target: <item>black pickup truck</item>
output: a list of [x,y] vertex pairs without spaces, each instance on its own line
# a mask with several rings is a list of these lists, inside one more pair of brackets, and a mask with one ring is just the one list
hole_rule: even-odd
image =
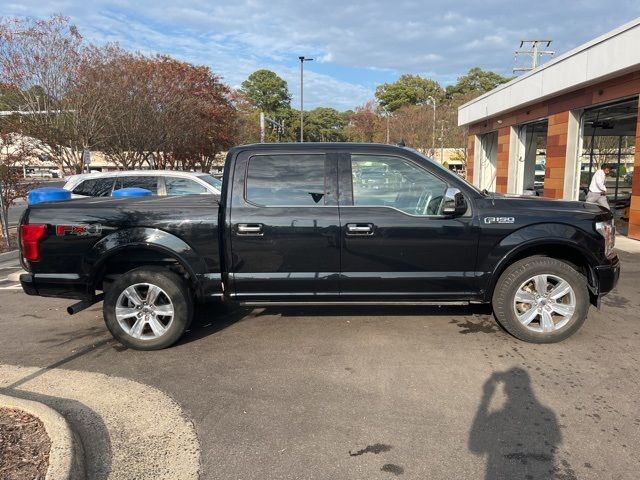
[[200,196],[81,199],[29,206],[21,220],[20,234],[23,266],[28,272],[20,277],[26,294],[82,300],[68,309],[72,313],[104,299],[103,311],[107,327],[120,342],[134,349],[160,349],[175,343],[189,326],[195,302],[217,300],[253,306],[363,304],[371,305],[491,303],[498,322],[513,335],[526,342],[553,343],[572,335],[585,321],[590,304],[599,305],[600,297],[614,288],[620,273],[619,259],[613,250],[615,232],[610,211],[593,204],[494,194],[480,191],[435,162],[410,149],[396,146],[364,144],[262,144],[232,148],[226,160],[221,197]]

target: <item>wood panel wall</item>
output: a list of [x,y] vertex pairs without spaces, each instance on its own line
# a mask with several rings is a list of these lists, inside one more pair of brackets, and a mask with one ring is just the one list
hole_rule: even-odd
[[632,187],[631,205],[629,215],[628,236],[633,239],[640,240],[640,114],[637,119],[636,130],[636,143],[634,163],[634,171]]
[[561,199],[563,196],[567,143],[567,139],[569,112],[567,111],[561,113],[550,115],[548,119],[547,141],[546,152],[546,164],[544,186],[544,197]]
[[498,142],[496,164],[496,192],[502,193],[506,193],[507,191],[508,171],[509,157],[510,135],[511,127],[503,127],[498,130]]
[[466,177],[468,182],[473,183],[474,161],[475,136],[476,135],[469,135],[468,138],[467,150],[466,159]]

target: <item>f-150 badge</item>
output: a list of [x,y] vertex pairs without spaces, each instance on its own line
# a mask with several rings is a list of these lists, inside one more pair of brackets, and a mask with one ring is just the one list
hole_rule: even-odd
[[516,221],[514,217],[485,217],[484,219],[484,223],[487,224],[512,224]]

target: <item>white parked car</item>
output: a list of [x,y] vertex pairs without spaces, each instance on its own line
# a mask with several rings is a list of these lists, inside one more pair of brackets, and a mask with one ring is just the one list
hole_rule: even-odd
[[69,177],[63,188],[72,192],[74,198],[110,196],[113,191],[124,188],[137,187],[149,190],[155,195],[173,195],[206,194],[220,195],[222,182],[209,174],[201,173],[160,170],[138,170],[134,171],[117,171],[102,173],[93,173],[73,175]]

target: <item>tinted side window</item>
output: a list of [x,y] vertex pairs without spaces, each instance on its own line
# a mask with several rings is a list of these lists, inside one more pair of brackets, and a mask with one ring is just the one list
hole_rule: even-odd
[[72,193],[79,195],[92,196],[92,191],[96,183],[96,179],[92,180],[87,180],[83,181],[77,186],[73,189]]
[[115,189],[129,188],[133,187],[142,188],[149,190],[156,196],[158,192],[158,178],[154,176],[125,176],[123,177],[119,177]]
[[79,195],[92,196],[97,197],[110,195],[114,182],[114,178],[102,178],[100,179],[90,179],[82,182],[74,189],[72,193]]
[[316,206],[325,204],[325,192],[324,155],[308,154],[304,155],[260,155],[251,157],[248,167],[246,185],[246,199],[253,203],[266,206]]
[[92,195],[97,197],[108,196],[110,195],[114,184],[115,178],[112,177],[110,178],[97,179],[93,191]]
[[167,195],[177,195],[200,194],[204,194],[209,193],[206,187],[188,178],[172,177],[165,177],[165,184]]
[[447,187],[447,183],[410,161],[401,157],[369,155],[352,155],[352,173],[354,206],[386,206],[393,207],[412,215],[440,215],[443,197]]

